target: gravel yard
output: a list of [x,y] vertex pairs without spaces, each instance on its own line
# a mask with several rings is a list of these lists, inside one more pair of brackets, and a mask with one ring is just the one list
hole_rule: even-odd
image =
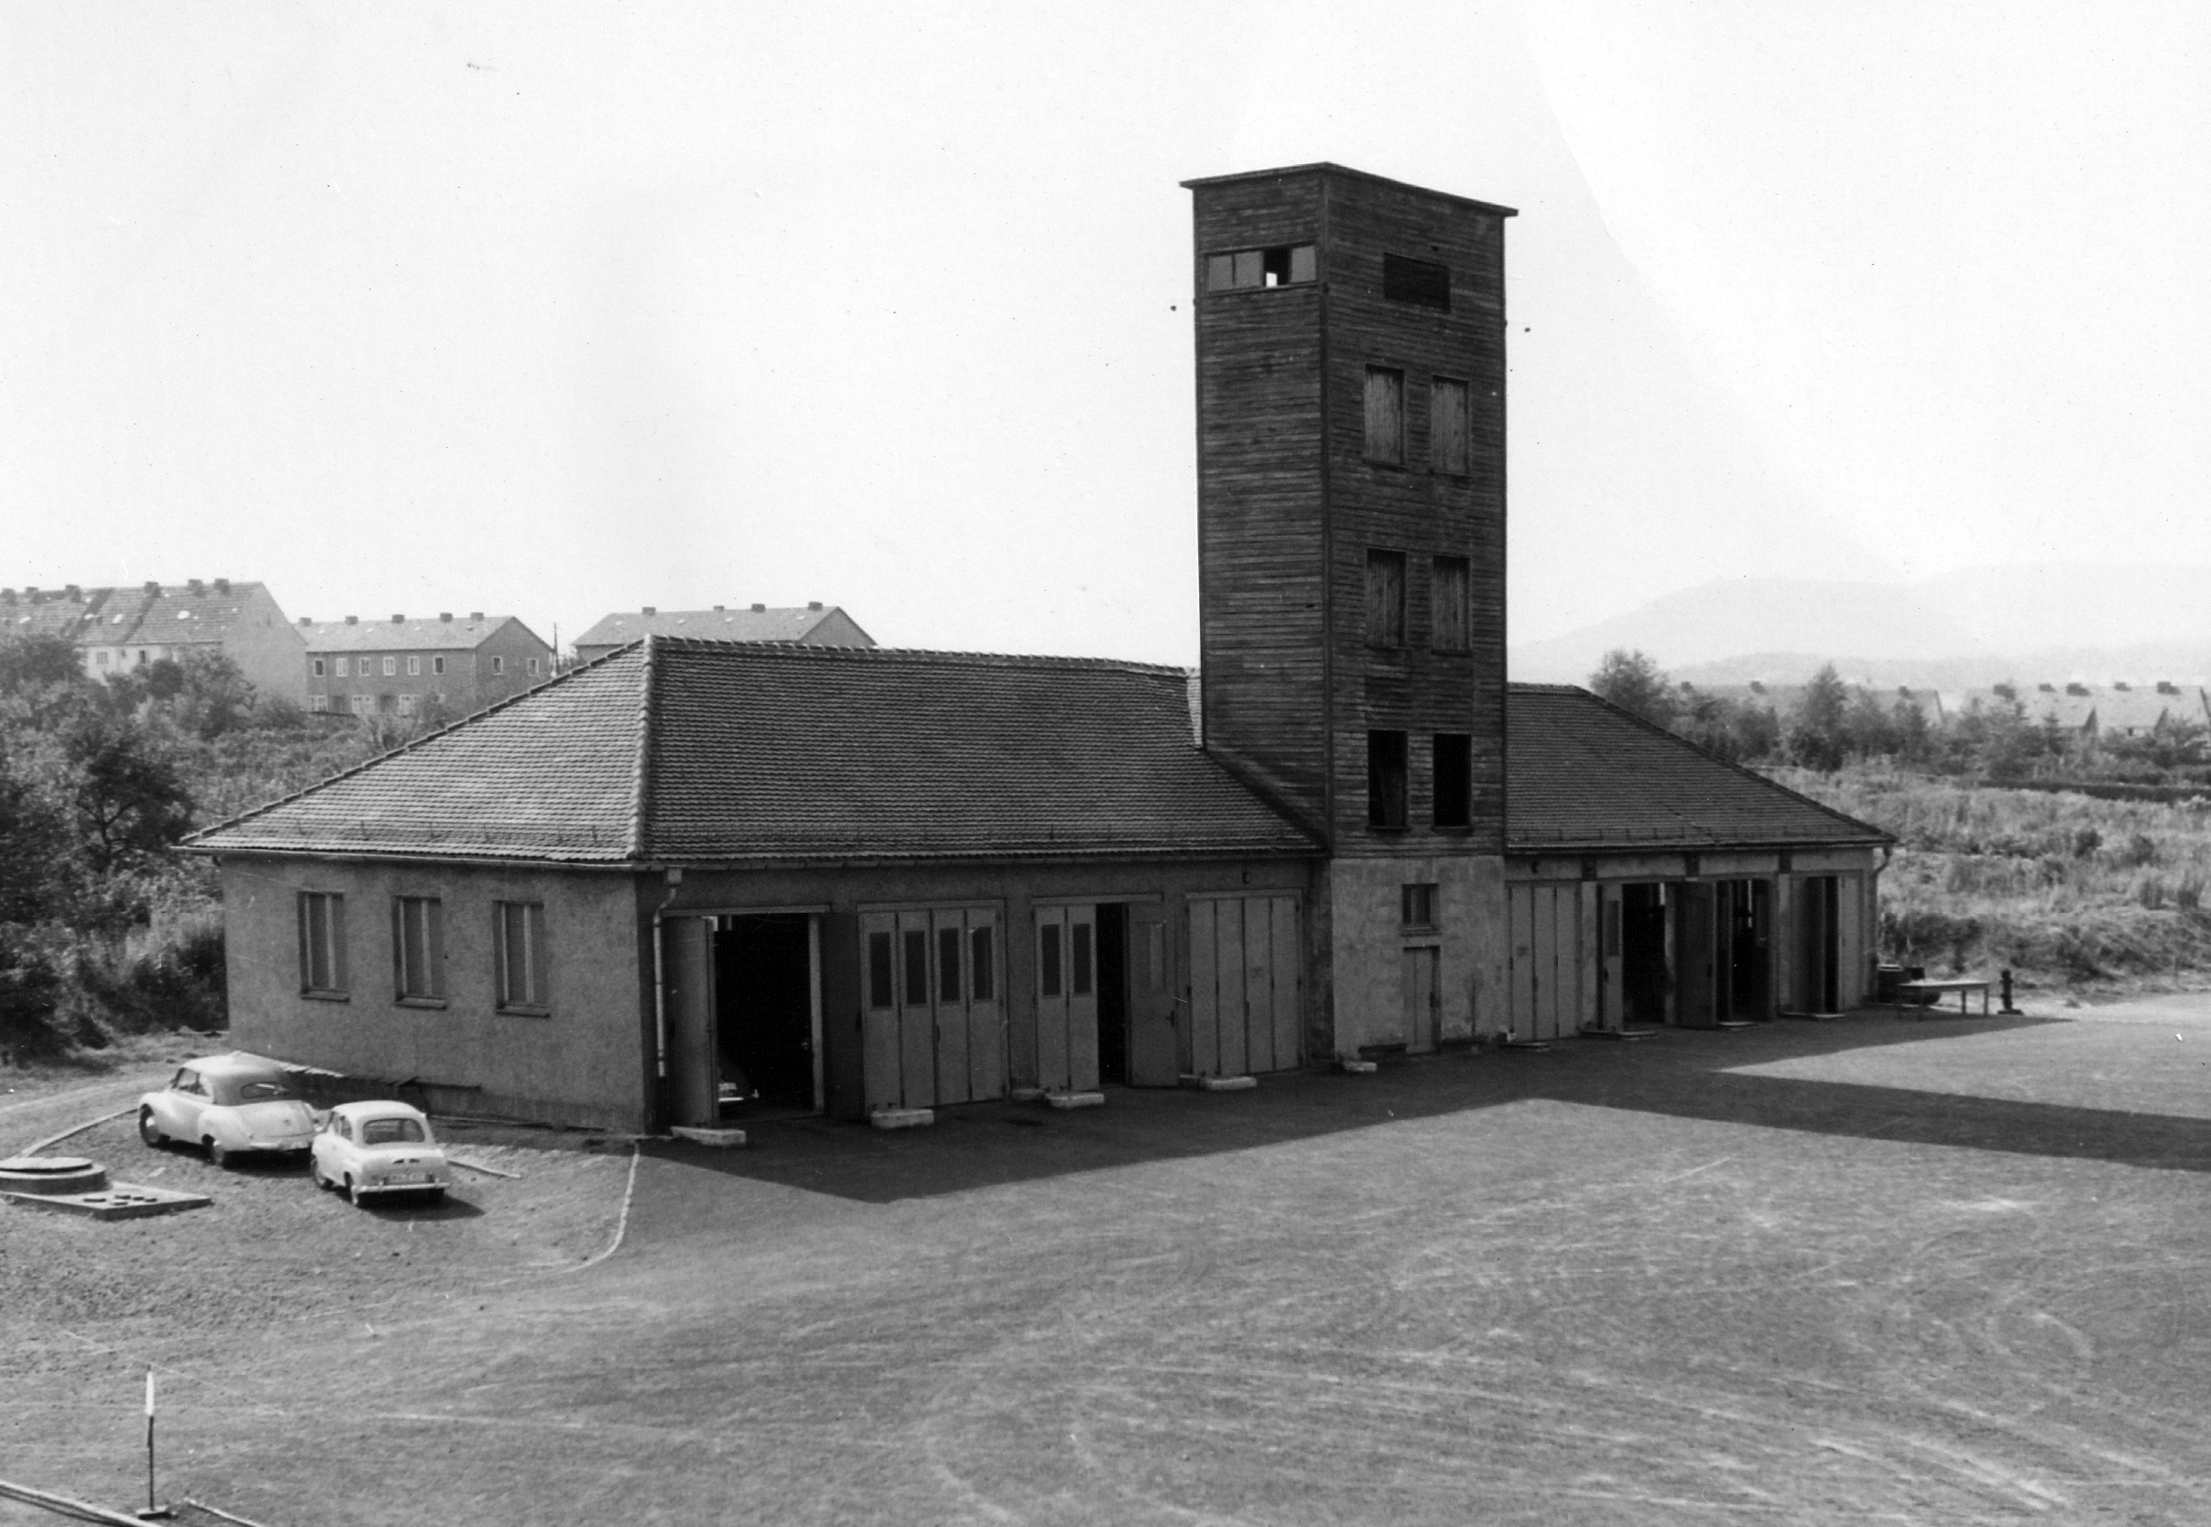
[[[2211,1493],[2211,1047],[2211,1003],[2173,1001],[2040,1022],[1854,1020],[1406,1063],[1369,1078],[1283,1077],[1250,1094],[1120,1093],[1089,1115],[977,1106],[900,1137],[820,1121],[762,1127],[749,1151],[650,1148],[622,1251],[566,1277],[606,1240],[628,1166],[623,1154],[510,1152],[524,1179],[469,1181],[451,1214],[354,1211],[287,1172],[226,1174],[215,1210],[105,1227],[1,1210],[9,1359],[0,1392],[0,1454],[11,1477],[118,1503],[134,1498],[137,1376],[152,1357],[169,1383],[172,1488],[280,1527],[424,1521],[1295,1523],[1979,1523],[2196,1524]],[[89,1154],[200,1175],[206,1164],[108,1135]]]

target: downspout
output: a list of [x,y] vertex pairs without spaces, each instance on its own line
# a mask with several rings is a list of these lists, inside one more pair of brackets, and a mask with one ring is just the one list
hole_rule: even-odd
[[667,894],[652,914],[652,932],[655,985],[654,993],[657,1097],[656,1106],[666,1108],[665,1087],[668,1074],[668,1028],[665,999],[666,990],[664,948],[663,914],[680,893],[683,877],[682,868],[671,868],[666,871]]

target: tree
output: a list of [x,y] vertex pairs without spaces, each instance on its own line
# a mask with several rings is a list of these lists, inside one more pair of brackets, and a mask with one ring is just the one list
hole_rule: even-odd
[[1839,770],[1848,750],[1849,738],[1847,726],[1850,694],[1832,663],[1824,665],[1809,682],[1792,719],[1789,735],[1789,750],[1803,766],[1824,772]]
[[109,717],[93,715],[79,718],[62,738],[62,752],[68,766],[66,790],[80,835],[85,862],[95,875],[107,876],[164,856],[190,827],[191,800],[173,764],[156,749],[143,729]]
[[1604,655],[1597,670],[1590,675],[1587,688],[1601,697],[1662,727],[1671,725],[1681,709],[1669,679],[1654,660],[1639,650],[1612,649]]

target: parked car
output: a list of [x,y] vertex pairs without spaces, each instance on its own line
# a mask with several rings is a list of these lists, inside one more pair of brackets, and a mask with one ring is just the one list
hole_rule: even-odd
[[137,1122],[142,1141],[151,1146],[167,1141],[205,1147],[212,1162],[221,1167],[242,1154],[306,1153],[315,1134],[315,1115],[276,1063],[257,1056],[235,1053],[186,1061],[163,1090],[142,1095]]
[[433,1200],[441,1199],[450,1181],[449,1165],[422,1111],[398,1101],[365,1101],[342,1104],[332,1110],[321,1131],[314,1136],[310,1155],[312,1175],[319,1188],[341,1188],[357,1206],[372,1196],[400,1193],[421,1194]]

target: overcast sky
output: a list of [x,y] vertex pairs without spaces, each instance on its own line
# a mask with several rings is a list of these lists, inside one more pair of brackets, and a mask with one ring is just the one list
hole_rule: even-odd
[[490,609],[565,640],[609,609],[828,600],[893,644],[1192,660],[1196,656],[1187,178],[1324,159],[1509,206],[1512,636],[1538,639],[1716,576],[1914,577],[1974,563],[2082,558],[2208,563],[2211,8],[2198,4],[1654,3],[1421,6],[1303,5],[169,5],[72,2],[0,11],[0,584],[260,578],[294,618]]

